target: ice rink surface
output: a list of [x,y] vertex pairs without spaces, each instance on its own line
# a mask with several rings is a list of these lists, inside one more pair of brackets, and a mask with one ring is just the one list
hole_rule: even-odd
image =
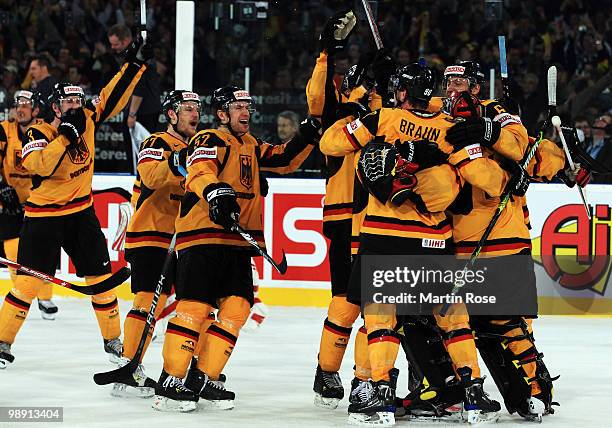
[[[13,347],[16,362],[0,373],[0,406],[62,406],[64,410],[64,424],[25,423],[9,424],[0,422],[1,427],[51,426],[74,427],[310,427],[346,427],[347,402],[346,397],[337,410],[328,411],[314,407],[312,387],[319,341],[325,310],[321,308],[270,307],[270,316],[256,333],[242,333],[225,372],[228,378],[227,388],[237,393],[236,406],[232,411],[200,412],[188,414],[169,414],[151,410],[151,399],[120,399],[109,396],[110,386],[101,387],[93,384],[93,373],[114,368],[107,360],[91,305],[86,299],[57,299],[59,313],[56,321],[42,321],[35,303]],[[562,374],[555,384],[555,399],[561,403],[555,415],[545,417],[542,424],[554,427],[595,427],[612,426],[609,418],[612,393],[612,318],[549,317],[534,321],[534,328],[538,347],[545,355],[545,360],[552,375]],[[151,345],[144,362],[148,376],[157,379],[162,366],[161,343],[157,341]],[[352,339],[340,372],[348,396],[352,376],[353,354]],[[397,364],[401,372],[398,387],[398,396],[406,393],[406,367],[401,349]],[[530,425],[516,416],[511,416],[504,410],[497,426]],[[487,379],[485,388],[495,398],[501,401],[492,379]],[[121,302],[122,321],[129,310],[129,303]],[[439,426],[443,424],[418,422],[414,425]],[[409,425],[407,421],[399,420],[396,426]]]

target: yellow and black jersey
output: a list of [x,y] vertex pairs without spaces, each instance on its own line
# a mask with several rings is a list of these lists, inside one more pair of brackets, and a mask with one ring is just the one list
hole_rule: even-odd
[[[17,121],[13,120],[8,120],[0,123],[0,166],[2,176],[7,184],[15,189],[21,203],[25,203],[29,195],[32,184],[31,180],[32,176],[22,165],[22,142],[26,136],[22,133]],[[39,119],[34,119],[33,125],[42,123],[43,121]]]
[[[486,148],[482,158],[489,162],[486,173],[482,174],[482,181],[478,174],[467,174],[463,171],[462,177],[468,177],[458,197],[451,207],[452,214],[453,236],[458,257],[465,258],[470,256],[488,225],[498,206],[500,198],[510,177],[508,173],[502,169],[497,161],[501,156]],[[513,196],[506,206],[486,242],[479,257],[495,257],[505,255],[516,254],[531,248],[529,233],[525,216],[524,197],[517,197]]]
[[28,142],[22,147],[22,165],[32,176],[32,190],[25,206],[25,215],[31,217],[61,216],[81,211],[91,206],[93,202],[91,186],[94,169],[95,143],[95,132],[97,125],[120,112],[126,105],[134,89],[146,67],[130,63],[122,66],[120,70],[101,92],[96,102],[88,102],[84,108],[86,119],[86,130],[75,145],[71,145],[67,138],[58,134],[57,129],[48,123],[44,123],[30,127],[27,132]]
[[249,134],[238,137],[222,130],[209,129],[197,133],[189,142],[189,155],[187,159],[188,177],[186,183],[186,194],[181,203],[179,216],[176,221],[177,243],[177,251],[196,245],[219,245],[245,248],[250,250],[251,246],[237,233],[227,231],[209,219],[209,205],[204,198],[204,191],[208,185],[221,182],[229,184],[235,190],[238,203],[241,209],[239,224],[256,239],[261,247],[265,247],[262,226],[261,200],[259,176],[259,171],[270,171],[282,174],[291,172],[298,168],[314,148],[299,137],[281,145],[272,145],[257,139]]
[[168,159],[173,151],[178,151],[188,146],[185,142],[167,132],[160,132],[151,135],[143,141],[138,157],[137,176],[140,190],[134,206],[135,211],[128,226],[125,244],[126,253],[133,249],[143,247],[153,247],[168,248],[174,232],[175,223],[179,210],[180,202],[185,193],[185,179],[174,175],[168,166]]
[[[367,241],[377,241],[376,245],[384,246],[384,237],[417,239],[425,245],[438,245],[452,236],[452,230],[444,212],[457,196],[461,187],[461,179],[455,168],[450,163],[416,172],[417,184],[414,190],[419,197],[418,201],[408,200],[399,207],[389,203],[384,204],[369,195],[364,218],[359,231],[361,246]],[[321,151],[327,155],[342,156],[359,150],[377,136],[383,136],[387,142],[428,140],[435,143],[446,153],[452,152],[452,147],[445,140],[446,130],[454,123],[446,114],[395,108],[383,108],[349,123],[337,122],[325,132],[320,142]],[[359,226],[355,220],[353,231]]]
[[346,101],[333,81],[334,71],[333,66],[328,68],[328,57],[326,52],[321,52],[316,61],[311,77],[307,83],[306,92],[309,115],[319,119],[325,124],[324,116],[328,117],[335,113],[336,102]]

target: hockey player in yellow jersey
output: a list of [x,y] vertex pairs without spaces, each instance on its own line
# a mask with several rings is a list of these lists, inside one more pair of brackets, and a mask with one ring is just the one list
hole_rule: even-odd
[[[341,156],[326,156],[326,187],[323,211],[323,233],[330,240],[329,257],[332,298],[323,324],[318,355],[318,361],[313,388],[315,406],[334,409],[344,396],[344,389],[338,372],[352,331],[352,326],[359,314],[359,307],[346,301],[346,292],[351,266],[350,240],[355,169],[355,151]],[[381,101],[374,89],[375,79],[367,73],[374,65],[365,55],[359,63],[350,67],[339,86],[334,82],[336,53],[345,47],[356,20],[352,11],[340,12],[328,20],[320,37],[322,50],[317,60],[306,90],[309,111],[309,115],[320,119],[324,130],[339,118],[344,116],[347,123],[360,115],[381,107]],[[365,335],[360,328],[357,336],[355,350],[355,377],[351,383],[351,394],[358,389],[360,384],[368,381],[370,376]]]
[[[398,106],[402,108],[383,108],[348,124],[337,122],[324,135],[321,141],[321,149],[327,155],[337,155],[361,148],[376,136],[387,141],[383,145],[397,141],[399,154],[411,162],[412,173],[405,179],[395,180],[391,187],[377,188],[366,185],[370,193],[380,192],[376,197],[370,195],[360,233],[359,255],[380,254],[417,254],[422,253],[453,254],[452,231],[444,212],[459,193],[463,180],[453,166],[445,163],[447,158],[454,165],[468,163],[467,176],[483,173],[485,185],[499,189],[504,184],[487,173],[476,150],[451,153],[453,148],[444,141],[446,130],[454,124],[447,115],[426,111],[435,86],[435,78],[432,70],[419,64],[412,64],[399,70],[396,78]],[[393,423],[393,414],[384,410],[395,395],[391,373],[399,345],[399,336],[394,330],[396,324],[394,310],[392,306],[383,308],[380,315],[372,315],[365,311],[372,379],[378,391],[363,401],[349,405],[349,417],[360,423],[372,424],[378,419]],[[360,302],[359,256],[351,277],[348,299],[354,302]],[[484,411],[497,412],[499,404],[489,401],[481,392],[479,404]],[[482,389],[482,381],[475,378],[466,380],[470,387]],[[471,360],[477,368],[476,353],[472,340],[473,354]]]
[[[256,254],[250,245],[232,228],[236,222],[264,247],[261,212],[261,195],[259,172],[264,169],[284,174],[296,169],[311,152],[318,129],[316,120],[305,121],[300,127],[301,135],[281,145],[274,146],[257,139],[249,133],[249,123],[253,109],[251,98],[247,91],[231,86],[215,89],[212,98],[212,108],[220,128],[200,131],[190,141],[186,166],[187,170],[186,193],[182,200],[175,226],[177,237],[176,245],[178,256],[175,287],[178,304],[175,317],[168,322],[163,351],[164,363],[161,375],[156,387],[153,407],[159,411],[195,411],[199,397],[207,407],[227,409],[232,408],[235,394],[225,389],[221,373],[234,349],[240,330],[247,318],[254,300],[251,259]],[[215,306],[219,309],[216,320],[200,335],[201,325]],[[200,340],[202,344],[196,367],[192,367],[183,383],[194,352],[194,346]]]
[[[153,134],[143,141],[138,159],[136,186],[141,189],[135,202],[134,213],[127,228],[125,248],[125,258],[131,265],[131,290],[135,295],[133,306],[127,315],[124,325],[124,342],[122,364],[126,364],[134,357],[153,298],[154,291],[161,274],[168,247],[174,233],[174,225],[179,209],[180,201],[184,194],[185,179],[179,169],[185,166],[187,154],[187,141],[195,134],[200,117],[200,99],[198,94],[184,90],[173,90],[168,93],[162,105],[162,109],[168,123],[167,131]],[[111,394],[115,396],[134,395],[145,398],[154,396],[155,381],[145,375],[143,366],[139,365],[132,377],[114,385]],[[168,275],[158,301],[155,315],[156,319],[163,310],[174,280],[174,272]],[[148,336],[143,356],[148,346],[150,338]]]
[[[40,97],[40,93],[24,90],[18,90],[14,96],[14,106],[16,110],[16,119],[0,122],[0,159],[3,181],[0,196],[3,208],[0,217],[0,239],[3,240],[5,254],[9,260],[17,260],[18,237],[23,221],[23,205],[29,195],[31,184],[31,175],[23,167],[21,163],[22,142],[29,127],[42,122],[41,117],[44,111],[44,102]],[[52,283],[45,282],[41,285],[37,295],[39,309],[43,319],[54,320],[58,309],[51,299],[53,294]],[[11,279],[15,279],[15,272],[10,270]]]
[[[500,288],[505,288],[505,301],[511,301],[511,295],[520,296],[525,317],[500,314],[486,318],[471,316],[471,324],[477,333],[479,350],[497,384],[505,386],[500,389],[509,413],[517,412],[528,420],[540,420],[543,414],[552,413],[552,380],[540,354],[535,347],[530,319],[537,314],[535,279],[531,255],[531,246],[525,197],[515,194],[506,206],[479,255],[489,272],[489,278]],[[518,116],[510,114],[499,102],[491,100],[479,102],[477,98],[483,78],[478,63],[468,61],[447,67],[445,73],[445,82],[448,104],[453,114],[468,117],[456,134],[449,132],[448,138],[457,148],[480,140],[485,147],[484,154],[502,165],[513,165],[516,173],[520,173],[510,159],[519,161],[534,142],[534,138],[528,138]],[[499,198],[471,187],[463,194],[452,217],[458,257],[469,257],[496,210]],[[549,140],[543,140],[526,171],[535,178],[547,181],[557,176],[570,183],[578,178],[579,186],[587,183],[588,174],[579,166],[573,171],[567,166],[562,149]],[[492,138],[488,138],[476,129],[484,124],[490,125]],[[517,140],[495,138],[509,128]],[[505,270],[511,265],[514,272],[511,284],[504,280]],[[463,104],[464,108],[456,108],[457,104]],[[501,343],[502,339],[508,342],[507,346]],[[507,364],[498,364],[505,360]]]
[[[28,141],[22,149],[22,165],[32,176],[32,189],[25,205],[25,217],[18,248],[18,263],[50,275],[54,275],[62,247],[69,254],[76,268],[76,273],[90,285],[99,283],[112,277],[107,244],[94,211],[91,187],[92,183],[95,148],[94,134],[97,125],[120,112],[126,105],[133,90],[145,69],[144,61],[152,55],[151,47],[135,40],[126,51],[126,62],[93,102],[86,103],[82,88],[64,83],[57,83],[50,98],[50,122],[32,126],[27,132]],[[27,315],[32,300],[37,294],[42,280],[18,272],[14,287],[7,296],[0,312],[0,344],[3,354],[13,360],[10,348]],[[104,342],[104,349],[111,360],[118,361],[122,351],[120,322],[117,301],[114,291],[92,296],[92,304]]]

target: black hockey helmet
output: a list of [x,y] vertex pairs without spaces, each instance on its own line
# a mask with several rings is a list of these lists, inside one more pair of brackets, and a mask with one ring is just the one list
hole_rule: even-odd
[[173,110],[178,113],[179,108],[182,103],[187,102],[195,102],[198,106],[198,110],[202,109],[201,108],[201,102],[200,98],[198,94],[194,92],[185,90],[171,90],[166,96],[162,104],[162,110],[168,121],[170,120],[168,113],[169,110]]
[[228,111],[230,102],[243,101],[250,103],[249,111],[253,113],[252,103],[252,99],[250,95],[247,91],[236,86],[225,86],[216,89],[213,93],[211,101],[211,106],[213,110],[213,113],[219,110],[223,110]]
[[478,62],[474,61],[460,61],[456,64],[445,67],[443,85],[446,88],[448,82],[448,78],[454,76],[467,78],[471,85],[478,84],[482,85],[485,81],[485,77]]
[[437,86],[437,77],[434,69],[420,63],[411,63],[398,69],[395,75],[391,79],[391,85],[395,91],[405,89],[407,93],[407,98],[424,102],[429,102]]
[[14,95],[14,104],[17,105],[19,101],[19,99],[23,99],[31,102],[33,109],[38,107],[42,110],[44,107],[44,103],[42,97],[40,93],[35,91],[21,90],[17,90]]
[[76,96],[81,99],[81,105],[84,106],[85,102],[85,95],[83,90],[81,87],[68,83],[56,83],[53,88],[48,100],[49,105],[55,103],[57,104],[63,99]]

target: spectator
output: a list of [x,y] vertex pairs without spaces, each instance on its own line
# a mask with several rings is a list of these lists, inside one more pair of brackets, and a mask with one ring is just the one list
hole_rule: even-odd
[[[157,132],[160,128],[159,118],[161,110],[161,105],[160,98],[161,94],[159,77],[153,60],[148,65],[146,70],[136,87],[132,96],[128,110],[127,125],[131,130],[135,125],[136,121],[140,122],[147,130],[152,133]],[[120,24],[111,26],[107,33],[108,40],[116,56],[119,56],[132,42],[132,34],[130,30],[127,26]]]
[[54,86],[58,81],[55,77],[50,74],[50,61],[46,56],[38,55],[33,58],[30,63],[29,69],[34,87],[41,95],[43,100],[47,100],[52,91]]
[[300,120],[298,114],[290,110],[286,110],[278,114],[277,121],[277,133],[276,137],[272,141],[273,144],[283,144],[290,140],[296,136],[298,132]]
[[574,127],[578,130],[582,130],[584,138],[581,142],[584,147],[588,147],[592,143],[591,132],[591,126],[588,119],[583,116],[579,116],[575,118]]
[[587,153],[593,158],[612,169],[612,142],[610,139],[609,126],[604,117],[599,117],[594,122],[592,126],[592,142],[587,148]]

